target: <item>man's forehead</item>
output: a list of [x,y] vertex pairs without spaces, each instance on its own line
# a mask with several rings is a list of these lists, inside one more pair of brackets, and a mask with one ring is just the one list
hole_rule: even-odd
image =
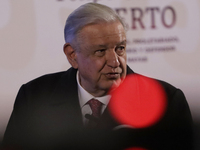
[[92,37],[93,38],[103,38],[115,36],[125,36],[125,32],[124,28],[120,22],[114,22],[110,23],[104,23],[94,24],[90,24],[84,27],[80,32],[79,37],[82,38]]

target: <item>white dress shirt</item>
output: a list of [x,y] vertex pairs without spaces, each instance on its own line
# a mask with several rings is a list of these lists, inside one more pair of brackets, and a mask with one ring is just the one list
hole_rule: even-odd
[[101,113],[103,113],[108,104],[111,97],[112,96],[108,95],[101,97],[95,97],[89,93],[80,85],[79,78],[79,73],[77,70],[76,80],[77,78],[78,88],[78,94],[79,102],[82,113],[83,123],[86,124],[87,124],[88,120],[88,119],[85,118],[85,114],[90,114],[91,116],[92,112],[92,111],[88,103],[87,105],[86,103],[93,98],[98,100],[103,104],[102,108]]

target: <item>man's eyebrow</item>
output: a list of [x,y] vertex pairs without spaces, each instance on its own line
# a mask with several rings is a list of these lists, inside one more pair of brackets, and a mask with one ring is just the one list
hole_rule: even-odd
[[122,45],[126,44],[126,40],[124,40],[120,42],[116,45]]
[[[115,45],[122,45],[126,44],[126,40],[124,40],[120,42]],[[102,44],[96,46],[100,47],[105,48],[108,46],[106,45],[100,45]]]
[[106,48],[108,46],[104,45],[96,45],[101,48]]

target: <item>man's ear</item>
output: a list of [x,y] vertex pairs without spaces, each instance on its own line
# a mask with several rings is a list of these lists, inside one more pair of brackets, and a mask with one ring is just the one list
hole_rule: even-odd
[[63,50],[69,62],[73,68],[77,69],[78,68],[78,64],[76,60],[76,52],[75,51],[69,43],[67,43],[63,46]]

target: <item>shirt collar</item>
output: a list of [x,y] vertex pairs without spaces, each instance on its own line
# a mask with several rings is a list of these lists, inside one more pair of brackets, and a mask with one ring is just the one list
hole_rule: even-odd
[[78,94],[80,106],[82,108],[89,100],[93,98],[98,100],[105,105],[108,105],[109,101],[111,97],[112,96],[108,95],[101,97],[95,97],[86,91],[80,84],[78,74],[79,76],[79,72],[77,71],[76,79],[78,84]]

